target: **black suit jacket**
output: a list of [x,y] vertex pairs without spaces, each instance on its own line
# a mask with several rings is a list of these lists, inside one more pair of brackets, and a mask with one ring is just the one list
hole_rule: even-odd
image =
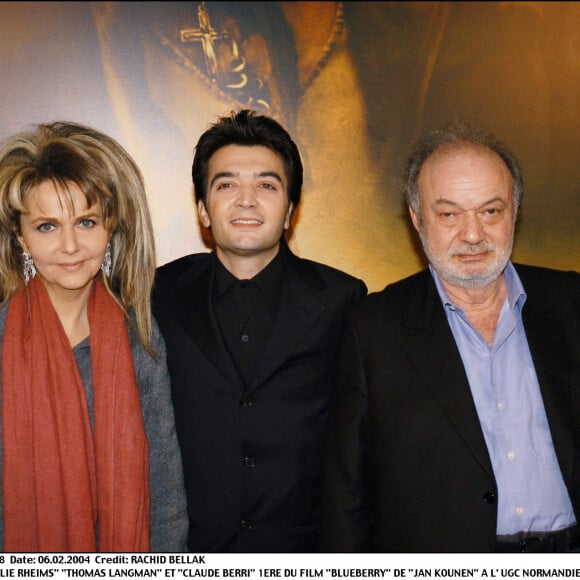
[[[464,368],[431,274],[426,270],[362,299],[351,312],[339,359],[338,386],[330,407],[323,523],[322,551],[448,552],[495,552],[497,509],[497,489],[492,467]],[[580,274],[515,265],[528,297],[523,309],[523,319],[548,418],[556,453],[576,514],[580,514]]]
[[183,460],[190,521],[189,549],[195,552],[310,552],[318,548],[323,436],[326,421],[328,400],[333,383],[336,351],[343,331],[343,312],[347,306],[367,292],[363,282],[335,269],[297,257],[283,243],[284,274],[279,306],[271,339],[251,383],[246,388],[222,339],[212,307],[212,288],[217,257],[213,252],[187,256],[159,268],[154,293],[154,312],[166,341],[177,429]]

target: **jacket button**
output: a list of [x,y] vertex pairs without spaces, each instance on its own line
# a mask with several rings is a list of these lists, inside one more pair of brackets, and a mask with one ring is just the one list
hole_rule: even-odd
[[244,396],[242,400],[242,403],[244,407],[253,407],[255,403],[254,402],[253,398],[250,396]]
[[243,463],[245,467],[250,468],[254,468],[255,466],[255,458],[253,457],[248,457],[250,456],[243,458]]
[[253,527],[253,522],[250,520],[241,520],[240,525],[241,528],[247,530],[251,530]]
[[487,504],[492,504],[496,503],[496,501],[497,497],[495,492],[492,491],[488,491],[484,493],[483,498],[484,502],[489,503]]

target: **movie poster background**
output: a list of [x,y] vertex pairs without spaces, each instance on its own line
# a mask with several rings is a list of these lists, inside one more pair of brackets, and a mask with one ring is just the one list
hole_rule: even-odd
[[513,259],[557,268],[580,269],[579,195],[580,191],[580,2],[242,2],[58,2],[0,2],[0,138],[28,127],[31,123],[63,119],[89,124],[116,137],[137,160],[146,178],[155,227],[159,265],[194,251],[210,249],[199,228],[193,200],[190,170],[194,146],[201,132],[220,115],[244,106],[274,115],[287,126],[301,149],[306,169],[303,201],[295,219],[290,244],[298,254],[331,264],[365,279],[373,291],[424,266],[402,202],[400,177],[412,143],[420,132],[456,117],[477,121],[506,141],[521,159],[525,181],[525,194]]

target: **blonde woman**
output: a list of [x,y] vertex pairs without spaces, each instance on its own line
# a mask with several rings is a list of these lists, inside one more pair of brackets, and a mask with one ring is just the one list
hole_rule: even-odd
[[181,460],[176,438],[163,340],[150,313],[150,295],[155,269],[153,232],[141,173],[127,152],[113,139],[89,127],[67,122],[36,125],[33,131],[14,135],[0,144],[0,258],[1,438],[2,508],[0,515],[1,547],[8,552],[135,552],[184,550],[187,527]]

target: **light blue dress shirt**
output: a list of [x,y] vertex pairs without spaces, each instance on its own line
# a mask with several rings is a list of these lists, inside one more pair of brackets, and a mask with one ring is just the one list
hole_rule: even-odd
[[491,460],[498,489],[498,512],[497,535],[510,534],[522,531],[542,532],[559,530],[574,525],[576,521],[570,499],[560,471],[532,358],[530,353],[521,315],[526,299],[524,289],[513,265],[509,262],[505,270],[507,297],[502,309],[491,348],[468,320],[463,310],[452,303],[436,272],[430,268],[463,362]]

